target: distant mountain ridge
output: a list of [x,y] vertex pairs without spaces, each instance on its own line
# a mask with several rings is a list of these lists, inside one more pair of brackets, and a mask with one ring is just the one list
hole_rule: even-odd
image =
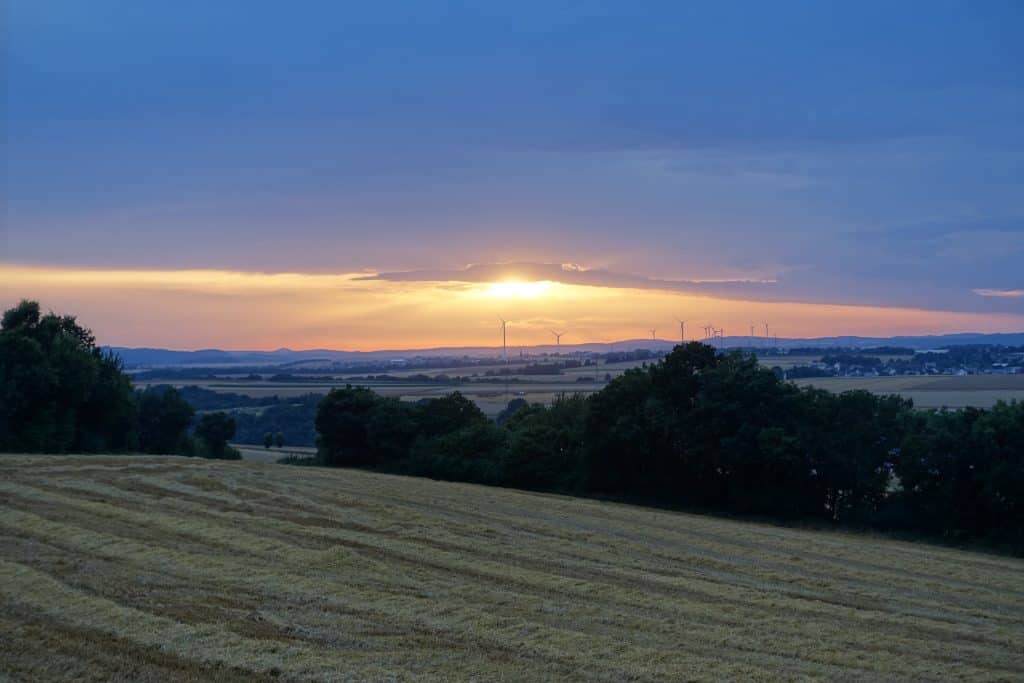
[[[460,357],[498,357],[502,347],[471,346],[467,347],[442,347],[423,349],[399,349],[364,351],[353,351],[322,349],[294,350],[283,348],[271,351],[206,349],[194,350],[174,350],[155,348],[103,347],[119,356],[128,367],[177,366],[275,365],[299,362],[317,361],[350,363],[360,361],[373,362],[403,358]],[[963,333],[942,335],[877,337],[843,336],[812,338],[781,338],[777,340],[777,349],[804,348],[897,346],[918,350],[935,349],[958,345],[981,344],[1024,346],[1024,332],[991,334]],[[642,349],[657,351],[670,351],[678,342],[660,339],[633,339],[613,342],[593,342],[577,344],[517,346],[509,346],[509,356],[514,358],[522,352],[530,354],[596,352],[601,353]],[[767,343],[763,337],[733,336],[714,340],[720,348],[763,347]],[[772,340],[769,346],[776,347],[776,341]]]

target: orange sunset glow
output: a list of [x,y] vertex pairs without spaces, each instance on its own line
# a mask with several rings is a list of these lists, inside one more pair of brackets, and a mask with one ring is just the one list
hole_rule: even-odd
[[500,343],[498,315],[508,319],[510,345],[550,344],[552,327],[567,329],[563,343],[649,338],[652,327],[660,339],[678,339],[677,317],[688,321],[687,339],[702,338],[701,327],[711,322],[731,336],[762,334],[765,320],[779,337],[808,337],[844,334],[927,334],[944,331],[1002,332],[1024,328],[1024,315],[970,313],[898,307],[836,305],[730,299],[645,288],[589,286],[551,281],[507,280],[477,283],[452,281],[404,282],[366,279],[367,273],[326,274],[268,273],[210,270],[107,270],[1,266],[0,294],[9,300],[28,288],[49,308],[76,311],[111,345],[187,348],[215,347],[240,349],[327,348],[358,350],[452,346],[494,346]]

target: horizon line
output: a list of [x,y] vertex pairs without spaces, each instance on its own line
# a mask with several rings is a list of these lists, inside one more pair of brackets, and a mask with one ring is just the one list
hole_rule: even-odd
[[[255,353],[268,354],[284,352],[297,353],[348,353],[352,354],[430,352],[466,349],[501,351],[502,345],[450,345],[446,346],[370,349],[366,350],[335,348],[299,348],[281,347],[270,349],[208,347],[196,348],[174,348],[158,346],[128,346],[109,344],[99,344],[102,349],[135,351],[148,350],[181,353],[221,352],[228,353]],[[751,340],[755,342],[769,341],[774,343],[817,342],[842,339],[878,341],[908,339],[939,339],[957,337],[999,337],[1024,335],[1024,330],[1014,332],[962,332],[909,335],[874,336],[850,335],[834,335],[814,337],[771,337],[743,335],[731,335],[719,338],[716,345],[712,339],[687,339],[685,343],[697,342],[715,346],[727,340],[736,341]],[[586,341],[561,344],[561,348],[568,348],[584,346],[611,346],[621,344],[662,344],[679,345],[682,341],[665,338],[635,338],[607,341]],[[518,349],[560,348],[553,344],[522,344],[508,347]]]

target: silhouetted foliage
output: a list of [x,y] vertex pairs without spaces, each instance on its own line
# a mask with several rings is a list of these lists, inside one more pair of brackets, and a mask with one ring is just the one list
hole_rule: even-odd
[[316,442],[315,420],[319,403],[325,394],[307,394],[299,397],[269,397],[261,410],[230,410],[231,415],[236,419],[236,443],[256,444],[263,443],[266,435],[271,434],[271,444],[275,443],[279,433],[282,437],[282,443],[287,443],[292,446],[314,446]]
[[505,425],[509,432],[505,470],[505,484],[517,487],[542,490],[573,491],[579,488],[583,458],[584,433],[588,406],[586,399],[579,395],[558,397],[550,407],[534,404],[522,407],[511,416]]
[[65,453],[70,452],[115,452],[130,449],[135,442],[135,404],[131,385],[117,358],[99,349],[91,332],[77,324],[74,316],[43,315],[37,302],[24,301],[5,312],[0,325],[0,451]]
[[172,387],[160,386],[147,389],[137,394],[138,416],[138,448],[141,452],[156,454],[180,454],[190,452],[190,447],[187,443],[187,431],[194,414],[193,407]]
[[528,406],[530,404],[523,398],[515,398],[508,402],[508,404],[498,414],[495,419],[499,425],[503,425],[514,415],[521,409]]
[[999,404],[992,410],[917,412],[909,400],[857,391],[836,394],[786,383],[748,354],[718,352],[708,345],[692,343],[677,347],[662,361],[628,371],[591,396],[560,397],[550,408],[516,398],[492,423],[461,393],[411,404],[352,387],[333,391],[321,402],[317,417],[321,463],[367,466],[434,477],[546,490],[602,495],[696,509],[923,531],[955,538],[983,538],[1024,548],[1024,404]]
[[972,538],[995,534],[1024,548],[1024,402],[999,403],[989,411],[970,408],[954,411],[934,411],[914,416],[915,428],[910,431],[895,470],[901,484],[896,500],[899,514],[888,521],[912,528],[922,528],[954,538]]
[[240,459],[240,453],[227,444],[235,435],[236,425],[233,417],[224,412],[215,412],[202,415],[195,428],[196,450],[195,454],[201,457],[216,459]]

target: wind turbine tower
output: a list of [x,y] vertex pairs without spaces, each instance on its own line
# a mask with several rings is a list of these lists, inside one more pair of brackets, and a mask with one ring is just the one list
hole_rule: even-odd
[[652,340],[655,340],[656,342],[656,329],[650,329]]
[[559,332],[551,329],[551,333],[555,336],[556,340],[556,346],[560,346],[560,341],[561,337],[566,333],[564,332]]
[[681,344],[685,344],[685,325],[686,321],[681,319],[676,319],[679,323],[680,327],[680,340]]
[[506,364],[508,363],[507,348],[507,321],[499,316],[499,319],[501,323],[502,337],[503,360]]

